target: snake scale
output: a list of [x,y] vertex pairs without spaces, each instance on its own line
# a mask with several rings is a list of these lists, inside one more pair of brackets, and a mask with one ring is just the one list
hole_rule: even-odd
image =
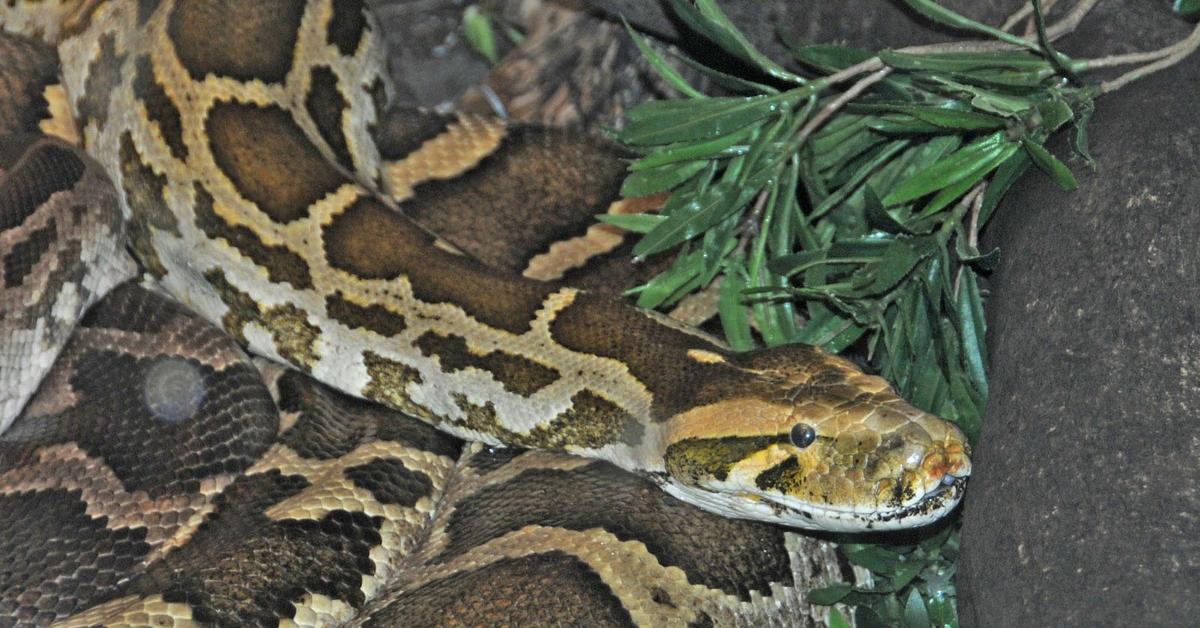
[[[621,152],[590,137],[475,117],[387,109],[389,88],[377,26],[361,3],[347,0],[7,2],[0,10],[0,140],[0,315],[0,521],[7,567],[0,574],[0,625],[360,624],[791,624],[807,605],[796,585],[816,544],[785,527],[838,531],[888,530],[933,522],[959,502],[970,467],[965,439],[954,425],[909,406],[882,380],[816,348],[798,345],[738,354],[699,331],[608,296],[507,272],[520,252],[501,243],[471,254],[409,220],[424,215],[467,216],[484,224],[492,208],[529,206],[531,218],[582,207],[599,214],[648,201],[617,198]],[[136,284],[121,248],[128,246],[145,276]],[[543,227],[532,221],[503,226],[531,233]]]

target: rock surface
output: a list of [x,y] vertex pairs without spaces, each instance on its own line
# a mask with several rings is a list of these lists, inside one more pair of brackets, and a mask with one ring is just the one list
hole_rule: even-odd
[[[963,626],[1193,626],[1200,615],[1200,432],[1195,414],[1200,406],[1200,336],[1197,331],[1200,285],[1200,123],[1195,100],[1200,89],[1200,55],[1185,63],[1099,100],[1090,132],[1096,171],[1072,163],[1081,184],[1077,192],[1063,192],[1038,172],[1024,178],[1000,207],[986,238],[1003,250],[988,307],[992,394],[967,498],[958,586],[960,615]],[[1190,26],[1149,3],[1104,3],[1064,48],[1080,56],[1161,45],[1185,35]],[[1049,145],[1054,154],[1068,155],[1070,137],[1059,136]]]

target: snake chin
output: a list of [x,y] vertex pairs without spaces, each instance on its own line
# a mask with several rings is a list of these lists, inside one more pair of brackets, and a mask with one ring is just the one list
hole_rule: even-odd
[[965,474],[960,476],[946,475],[927,487],[921,496],[907,503],[892,507],[834,508],[807,503],[776,493],[743,490],[744,487],[723,486],[719,483],[703,486],[685,485],[666,476],[659,478],[661,487],[672,496],[726,517],[756,520],[798,529],[852,533],[885,531],[915,528],[930,524],[946,515],[958,505],[964,493],[968,478]]

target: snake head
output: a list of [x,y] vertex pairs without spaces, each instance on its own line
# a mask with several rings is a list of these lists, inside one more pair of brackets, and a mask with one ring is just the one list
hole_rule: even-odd
[[949,512],[960,501],[970,469],[969,447],[962,431],[952,423],[918,409],[901,399],[884,379],[861,372],[853,363],[814,347],[795,345],[734,356],[743,372],[756,379],[756,385],[738,387],[746,392],[695,407],[672,418],[666,433],[664,489],[678,497],[728,516],[758,519],[792,527],[836,531],[888,530],[914,527],[929,523]]

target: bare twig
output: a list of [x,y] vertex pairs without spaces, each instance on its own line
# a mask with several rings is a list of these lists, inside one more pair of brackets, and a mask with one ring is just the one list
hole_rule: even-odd
[[1032,14],[1032,4],[1027,2],[1022,4],[1021,8],[1012,14],[1005,20],[1000,29],[1004,31],[1010,31],[1023,20]]
[[796,147],[801,146],[812,133],[846,104],[855,98],[872,85],[882,80],[892,72],[892,68],[883,67],[860,80],[824,107],[805,124],[791,143]]
[[1200,48],[1200,25],[1198,25],[1187,38],[1164,50],[1173,49],[1168,55],[1157,60],[1130,71],[1112,80],[1104,82],[1100,86],[1101,93],[1110,93],[1122,88],[1129,83],[1174,65]]

